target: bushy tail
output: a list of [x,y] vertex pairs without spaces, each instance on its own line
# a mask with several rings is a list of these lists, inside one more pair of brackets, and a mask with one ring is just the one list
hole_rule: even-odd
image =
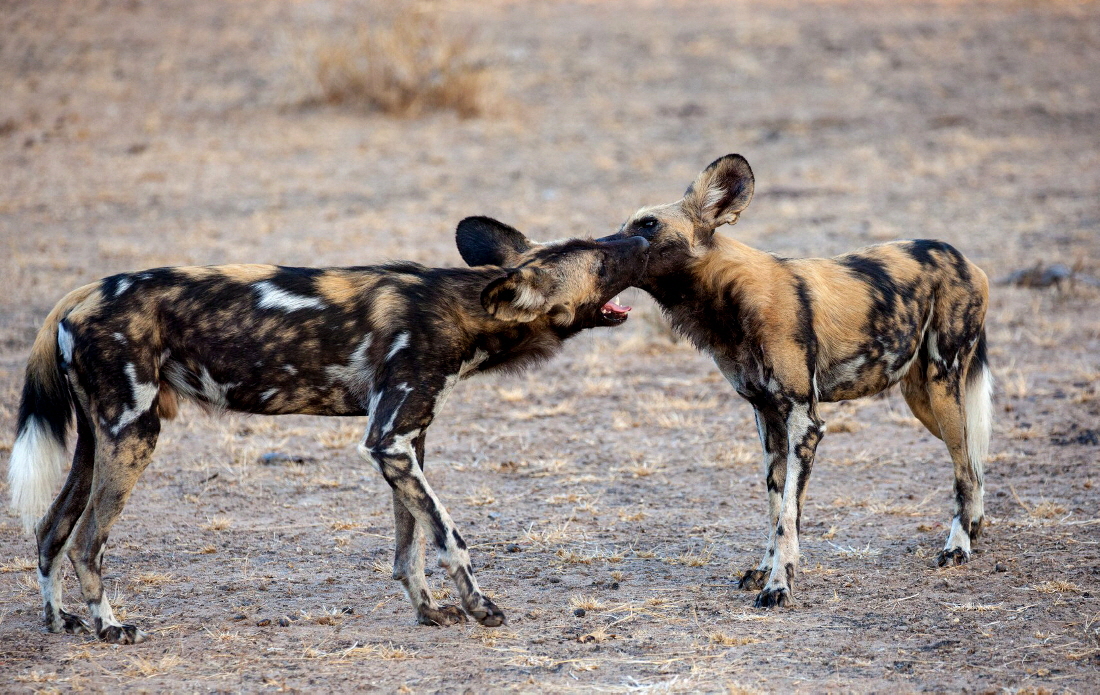
[[29,358],[18,417],[16,440],[12,448],[8,477],[12,506],[21,516],[24,530],[33,531],[35,523],[46,511],[67,463],[66,439],[73,412],[73,400],[61,368],[58,341],[58,326],[64,316],[98,287],[98,282],[70,292],[51,311],[38,333]]
[[984,485],[984,463],[988,452],[992,426],[992,403],[993,379],[988,363],[985,331],[983,327],[969,364],[965,389],[966,443],[971,466],[977,474],[980,485]]

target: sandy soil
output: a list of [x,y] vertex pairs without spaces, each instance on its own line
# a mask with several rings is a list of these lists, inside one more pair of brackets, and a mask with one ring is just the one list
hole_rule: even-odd
[[[389,571],[392,531],[385,483],[353,452],[363,422],[301,417],[211,419],[191,407],[165,429],[157,454],[113,534],[104,573],[117,611],[156,634],[148,644],[121,648],[41,630],[32,548],[10,511],[0,512],[0,690],[256,691],[260,690],[541,691],[1092,691],[1100,690],[1100,466],[1100,317],[1097,290],[1079,285],[1047,290],[995,287],[989,323],[992,362],[1000,384],[986,504],[992,523],[966,567],[935,568],[950,512],[950,465],[944,447],[910,417],[899,395],[831,406],[810,489],[795,607],[762,613],[735,587],[737,572],[755,564],[764,542],[766,502],[751,412],[704,357],[672,340],[645,296],[628,325],[579,337],[552,363],[519,377],[475,379],[459,387],[428,437],[428,475],[472,546],[481,582],[511,618],[501,629],[417,627]],[[450,236],[456,221],[469,214],[493,214],[538,238],[607,233],[639,205],[675,200],[700,168],[724,152],[742,152],[756,169],[758,196],[730,235],[784,255],[827,255],[889,238],[934,237],[954,243],[995,278],[1039,261],[1065,263],[1100,277],[1100,4],[1067,2],[436,3],[447,25],[467,30],[492,79],[489,115],[466,121],[444,112],[408,121],[332,107],[310,108],[309,52],[365,13],[344,2],[133,2],[0,4],[0,454],[10,450],[25,358],[42,317],[67,289],[110,273],[168,264],[243,262],[344,266],[401,257],[439,265],[460,263]],[[263,465],[265,452],[284,452],[304,461]],[[430,579],[442,596],[451,591],[437,570]]]

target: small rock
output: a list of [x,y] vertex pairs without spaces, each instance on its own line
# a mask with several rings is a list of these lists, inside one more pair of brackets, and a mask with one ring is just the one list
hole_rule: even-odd
[[266,618],[261,620],[256,623],[258,627],[265,627],[270,626],[272,621]]
[[246,619],[246,616],[243,614],[238,614],[233,617],[234,622],[235,621],[241,621]]
[[278,625],[281,627],[288,627],[290,624],[289,618],[283,617],[278,620]]
[[289,454],[281,452],[269,452],[261,455],[259,458],[260,463],[267,465],[288,464],[286,463],[303,464],[306,460],[304,456]]
[[995,566],[995,571],[1000,573],[1007,572],[1008,568],[1004,563],[997,562]]
[[501,516],[502,515],[498,512],[494,511],[487,514],[488,518],[492,520],[496,520],[500,518]]
[[549,583],[556,584],[560,583],[561,582],[561,578],[559,577],[553,576],[548,578]]
[[354,610],[352,607],[348,606],[343,608],[342,607],[341,613],[345,615],[352,615],[354,614]]
[[509,553],[517,553],[521,551],[521,547],[517,544],[513,543],[506,546],[506,551]]
[[620,586],[619,582],[615,581],[614,581],[610,584],[609,588],[613,590],[617,590],[621,587]]
[[587,614],[586,613],[585,609],[581,608],[576,608],[573,612],[576,617],[583,617]]

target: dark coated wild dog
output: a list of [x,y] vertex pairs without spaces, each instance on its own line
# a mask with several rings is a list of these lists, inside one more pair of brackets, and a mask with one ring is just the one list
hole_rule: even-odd
[[966,562],[983,521],[983,465],[991,430],[991,378],[986,355],[984,322],[989,287],[986,274],[946,243],[926,240],[891,242],[829,259],[785,259],[714,233],[718,226],[735,223],[752,198],[755,180],[747,161],[739,155],[727,155],[703,170],[679,202],[638,210],[609,240],[641,237],[651,241],[650,259],[640,286],[656,299],[674,327],[712,357],[730,384],[753,405],[765,460],[771,532],[760,566],[744,573],[739,586],[758,591],[757,608],[789,604],[798,560],[800,520],[815,449],[825,430],[816,404],[870,396],[898,383],[913,414],[947,446],[954,465],[955,516],[939,564]]
[[[467,218],[457,228],[457,240],[462,258],[476,268],[432,269],[408,262],[368,267],[315,269],[252,265],[165,268],[113,276],[72,291],[55,306],[36,338],[29,361],[9,471],[13,503],[37,537],[39,578],[49,631],[94,632],[102,640],[118,643],[142,642],[146,633],[116,620],[102,588],[101,567],[107,534],[152,455],[163,419],[174,417],[180,396],[214,408],[269,415],[295,413],[369,418],[358,452],[375,466],[392,488],[396,545],[393,578],[401,581],[420,623],[442,625],[466,621],[462,608],[436,605],[425,582],[422,532],[436,545],[441,564],[455,581],[463,608],[484,626],[502,625],[505,615],[477,586],[466,545],[423,474],[426,431],[456,382],[474,373],[517,368],[552,355],[567,338],[589,327],[621,325],[628,309],[608,300],[641,277],[649,245],[642,239],[605,242],[579,239],[533,245],[519,231],[488,218]],[[63,610],[59,569],[66,552],[74,566],[93,624]],[[65,463],[67,431],[74,412],[78,437],[69,477],[51,506],[46,508]]]

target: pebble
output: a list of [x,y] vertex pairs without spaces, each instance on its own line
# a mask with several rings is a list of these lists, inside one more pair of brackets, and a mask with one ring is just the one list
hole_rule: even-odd
[[586,613],[585,609],[581,608],[576,608],[573,612],[576,617],[583,617],[587,614]]
[[258,627],[266,627],[271,625],[271,620],[266,618],[261,620],[256,623]]
[[289,619],[285,617],[278,619],[278,625],[281,627],[287,627],[291,624],[290,623]]
[[1007,572],[1007,567],[1005,564],[997,562],[995,566],[995,571],[1000,573]]

